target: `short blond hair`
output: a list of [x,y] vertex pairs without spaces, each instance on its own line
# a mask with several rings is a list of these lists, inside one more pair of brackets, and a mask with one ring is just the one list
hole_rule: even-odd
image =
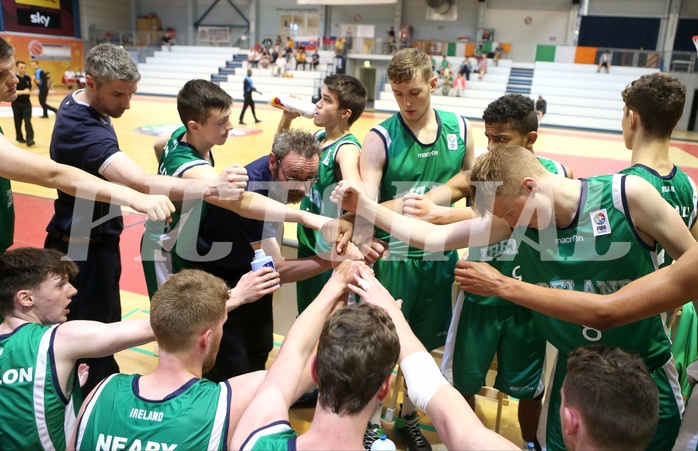
[[431,62],[431,57],[420,50],[415,48],[407,48],[399,51],[392,57],[387,69],[387,76],[390,81],[397,84],[411,81],[420,75],[426,83],[433,78],[433,70]]
[[207,328],[213,328],[220,321],[226,310],[226,301],[229,296],[229,289],[222,279],[200,270],[184,270],[169,277],[154,295],[151,302],[150,321],[154,334],[161,349],[168,352],[178,352],[188,349],[197,334]]
[[492,202],[488,202],[493,196],[504,197],[515,197],[519,195],[522,182],[527,177],[536,177],[546,173],[545,169],[532,152],[518,145],[507,144],[496,146],[490,151],[482,155],[477,159],[472,171],[471,180],[471,200],[474,210],[481,214],[488,212]]

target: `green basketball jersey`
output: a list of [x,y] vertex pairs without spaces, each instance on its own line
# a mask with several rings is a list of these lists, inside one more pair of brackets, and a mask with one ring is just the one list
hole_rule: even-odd
[[[409,193],[424,194],[434,187],[445,183],[461,170],[465,156],[468,121],[465,117],[449,112],[435,110],[439,129],[436,140],[427,144],[419,142],[398,113],[371,129],[380,135],[385,145],[386,157],[379,195],[381,202],[397,198]],[[376,228],[376,238],[389,242],[391,258],[397,259],[408,257],[418,258],[424,256],[424,251],[410,246],[403,242],[391,237],[388,232]],[[434,257],[441,260],[445,258]]]
[[[147,239],[159,242],[164,250],[174,252],[179,241],[181,249],[195,249],[198,232],[200,223],[208,207],[208,203],[198,200],[185,202],[184,207],[189,207],[188,203],[193,202],[193,206],[185,213],[172,213],[171,222],[146,220],[145,226]],[[159,174],[164,176],[181,177],[186,170],[202,165],[214,166],[213,154],[210,150],[211,162],[204,160],[198,152],[189,144],[182,141],[187,129],[183,126],[173,132],[164,149],[159,167]]]
[[[356,146],[361,150],[361,145],[358,139],[352,134],[348,134],[323,149],[318,170],[318,181],[310,189],[301,202],[301,209],[312,213],[335,219],[339,217],[339,207],[328,199],[339,180],[337,179],[336,156],[341,147],[347,144]],[[299,251],[303,248],[311,255],[316,255],[330,250],[330,246],[325,242],[320,233],[298,224],[297,232]],[[315,134],[319,142],[325,139],[325,131],[321,130]]]
[[296,450],[297,432],[291,428],[288,421],[282,420],[272,423],[256,430],[244,441],[241,447],[243,451],[257,450],[262,451],[283,451]]
[[97,387],[91,400],[85,406],[84,412],[78,423],[75,444],[76,449],[202,450],[227,449],[227,434],[230,417],[231,388],[227,382],[215,383],[206,379],[192,379],[180,388],[162,400],[152,401],[141,397],[138,392],[139,375],[115,374],[106,379]]
[[33,323],[27,323],[18,327],[11,333],[0,336],[0,447],[4,450],[50,449],[65,450],[67,437],[72,433],[76,416],[82,401],[81,394],[77,379],[72,373],[67,385],[72,392],[64,394],[55,378],[55,364],[53,350],[53,341],[58,325],[49,326]]
[[[625,176],[617,174],[583,179],[580,203],[576,217],[570,225],[564,228],[557,228],[553,225],[541,230],[520,227],[515,230],[516,234],[525,233],[519,247],[521,262],[521,274],[524,281],[548,287],[604,294],[613,293],[630,282],[656,270],[656,256],[654,249],[639,241],[635,230],[627,216],[627,206],[625,198]],[[603,331],[559,320],[549,316],[533,312],[536,323],[543,336],[565,355],[579,346],[597,344],[618,347],[637,354],[643,358],[651,371],[664,365],[670,358],[670,345],[662,318],[658,315],[626,325]]]
[[[480,247],[474,246],[469,248],[467,261],[487,262],[501,273],[507,276],[521,280],[520,271],[520,264],[518,256],[518,242],[513,237],[503,241]],[[467,301],[490,306],[510,306],[514,304],[507,300],[494,296],[481,296],[463,292]],[[567,176],[566,170],[561,164],[549,159],[541,157],[537,157],[546,170],[552,173]]]
[[[670,205],[675,208],[688,228],[691,229],[695,223],[698,210],[698,193],[695,185],[691,178],[675,165],[669,175],[663,176],[659,175],[655,170],[644,165],[636,164],[619,172],[625,174],[636,175],[650,182]],[[658,260],[660,268],[670,265],[674,261],[671,257],[667,255],[660,245],[657,245]]]
[[[15,216],[11,186],[10,180],[0,177],[0,254],[10,247],[13,243]],[[0,134],[4,134],[2,128],[0,128]]]

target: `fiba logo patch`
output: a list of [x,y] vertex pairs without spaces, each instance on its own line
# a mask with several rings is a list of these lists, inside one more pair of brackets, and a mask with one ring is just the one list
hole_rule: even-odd
[[447,137],[447,146],[448,150],[458,150],[458,146],[457,137],[455,134],[448,134]]
[[601,209],[590,213],[594,236],[599,236],[611,234],[611,230],[606,209]]

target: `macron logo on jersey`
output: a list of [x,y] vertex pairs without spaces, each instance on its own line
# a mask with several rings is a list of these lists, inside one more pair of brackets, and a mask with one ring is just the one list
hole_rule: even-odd
[[434,156],[438,156],[439,153],[438,150],[433,150],[429,152],[418,153],[417,156],[419,158],[428,158]]

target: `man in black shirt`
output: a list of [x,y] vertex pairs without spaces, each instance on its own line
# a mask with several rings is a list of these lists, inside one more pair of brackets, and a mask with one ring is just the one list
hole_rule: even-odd
[[[28,147],[35,145],[33,128],[31,122],[32,107],[30,97],[32,86],[32,80],[30,76],[26,74],[26,63],[23,61],[16,61],[16,75],[19,81],[17,85],[17,98],[11,103],[13,112],[16,135],[16,140],[21,143],[26,143]],[[25,124],[26,136],[26,142],[23,137],[22,128],[21,130],[23,120]]]

